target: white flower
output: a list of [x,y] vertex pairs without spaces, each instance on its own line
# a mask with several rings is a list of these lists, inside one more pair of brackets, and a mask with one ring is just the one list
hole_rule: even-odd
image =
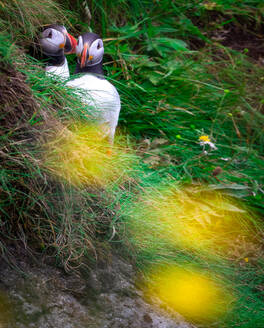
[[208,146],[212,149],[210,150],[216,150],[217,148],[214,143],[212,143],[209,137],[210,136],[204,135],[199,137],[200,143],[200,145],[204,147],[206,145],[210,145]]

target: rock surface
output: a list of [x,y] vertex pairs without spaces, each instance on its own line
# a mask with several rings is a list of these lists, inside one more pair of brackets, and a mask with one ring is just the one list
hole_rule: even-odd
[[179,318],[173,318],[147,304],[142,298],[140,291],[135,288],[134,281],[135,273],[131,266],[118,257],[113,257],[111,263],[101,265],[94,269],[88,277],[80,277],[71,274],[67,274],[61,270],[48,265],[30,265],[25,262],[19,265],[25,274],[9,267],[4,263],[0,263],[0,304],[0,328],[188,328],[193,327]]

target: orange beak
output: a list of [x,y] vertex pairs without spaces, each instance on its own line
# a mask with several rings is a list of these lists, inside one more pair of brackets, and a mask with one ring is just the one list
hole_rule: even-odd
[[81,68],[85,67],[85,65],[88,53],[88,44],[86,43],[84,43],[84,45],[82,53],[80,66]]
[[77,41],[71,34],[67,33],[66,35],[66,39],[64,53],[66,54],[70,54],[75,53],[75,50],[77,45]]

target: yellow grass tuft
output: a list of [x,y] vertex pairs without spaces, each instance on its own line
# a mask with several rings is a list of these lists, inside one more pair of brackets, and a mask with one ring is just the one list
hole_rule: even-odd
[[106,186],[116,181],[120,178],[124,178],[131,169],[131,158],[125,149],[119,146],[111,146],[102,134],[101,130],[98,126],[79,123],[75,124],[69,128],[63,126],[56,134],[45,146],[45,153],[44,166],[55,175],[66,180],[71,184],[76,186],[89,185]]
[[168,265],[161,267],[157,267],[147,274],[148,281],[144,289],[145,296],[148,298],[156,297],[161,301],[163,306],[167,307],[179,313],[188,319],[197,322],[203,322],[214,321],[232,309],[232,305],[235,301],[235,298],[230,290],[230,287],[223,283],[219,283],[211,275],[203,273],[196,269],[190,268],[182,268],[174,265]]

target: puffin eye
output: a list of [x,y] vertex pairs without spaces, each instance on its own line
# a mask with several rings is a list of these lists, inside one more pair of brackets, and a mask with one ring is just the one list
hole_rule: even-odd
[[101,48],[100,43],[98,43],[97,48],[98,49],[100,49]]
[[51,29],[47,37],[50,38],[52,38],[52,31]]

